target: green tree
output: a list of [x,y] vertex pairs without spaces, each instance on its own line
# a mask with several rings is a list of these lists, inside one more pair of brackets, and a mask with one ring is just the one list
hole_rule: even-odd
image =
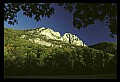
[[[107,24],[111,32],[110,36],[115,37],[112,35],[117,35],[117,4],[115,3],[93,3],[95,4],[87,3],[54,3],[58,6],[64,6],[65,10],[70,11],[68,12],[72,12],[74,6],[76,10],[75,11],[73,14],[73,25],[79,29],[82,27],[86,27],[91,24],[94,24],[95,21],[98,20],[105,24],[106,26]],[[24,15],[31,18],[34,17],[34,21],[35,19],[37,22],[42,19],[39,17],[43,16],[41,17],[45,17],[47,16],[48,18],[52,15],[54,14],[54,8],[49,6],[52,4],[50,3],[5,3],[4,6],[4,20],[9,22],[7,23],[10,24],[14,25],[14,23],[18,24],[18,20],[16,19],[17,15],[15,14],[21,10],[23,11],[23,15]]]
[[18,65],[25,62],[24,60],[26,56],[25,53],[25,51],[23,47],[16,47],[16,48],[13,52],[14,56],[16,57],[16,61],[18,64]]

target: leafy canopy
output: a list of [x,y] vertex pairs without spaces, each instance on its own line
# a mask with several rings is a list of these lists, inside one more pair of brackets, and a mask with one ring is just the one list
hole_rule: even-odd
[[[75,8],[75,12],[73,14],[73,24],[75,28],[76,26],[79,30],[82,27],[86,27],[91,24],[95,24],[94,23],[97,19],[97,21],[101,21],[104,25],[108,25],[109,28],[111,33],[110,36],[115,37],[112,35],[117,35],[117,4],[115,3],[91,3],[93,4],[89,3],[53,3],[56,4],[58,6],[64,6],[65,10],[66,12],[66,10],[70,12],[72,12],[74,6]],[[17,16],[16,14],[21,10],[23,11],[23,15],[24,15],[31,18],[34,17],[34,20],[38,21],[37,22],[41,20],[41,18],[39,17],[43,16],[41,17],[46,17],[46,15],[49,19],[51,15],[55,14],[54,9],[53,7],[50,7],[51,3],[5,3],[4,6],[4,19],[7,23],[8,20],[8,24],[13,25],[16,23],[17,25],[18,23]]]

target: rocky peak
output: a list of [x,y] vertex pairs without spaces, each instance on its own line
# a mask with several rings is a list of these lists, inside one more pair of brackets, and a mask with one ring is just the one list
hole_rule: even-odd
[[[40,36],[45,36],[46,39],[50,39],[58,41],[58,40],[63,42],[64,43],[73,44],[78,46],[82,45],[83,46],[87,46],[81,41],[83,40],[81,40],[76,36],[75,35],[70,33],[65,33],[62,37],[59,32],[56,32],[49,28],[41,27],[43,28],[39,28],[32,30],[31,30],[27,32],[31,35]],[[45,45],[49,43],[48,47],[49,45],[50,47],[50,42],[47,42],[43,40],[40,39],[42,38],[37,38],[39,37],[35,38],[37,37],[33,38],[35,39],[29,38],[30,41],[40,44],[44,45],[42,43],[46,44]],[[26,36],[27,35],[22,35],[21,38],[25,38]]]
[[49,28],[41,27],[43,28],[39,28],[33,31],[34,30],[29,31],[29,33],[33,33],[34,32],[38,34],[36,35],[42,35],[46,36],[47,39],[60,39],[61,36],[59,32],[56,32]]
[[81,46],[79,45],[86,46],[82,41],[83,40],[81,40],[76,36],[70,33],[65,33],[62,38],[63,38],[63,41],[67,43],[76,45]]

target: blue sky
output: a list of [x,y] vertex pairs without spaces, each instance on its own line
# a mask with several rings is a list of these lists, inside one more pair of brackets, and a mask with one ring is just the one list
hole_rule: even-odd
[[101,22],[97,21],[96,21],[94,25],[89,25],[89,26],[85,28],[81,28],[80,30],[74,27],[73,24],[73,14],[66,11],[64,9],[62,6],[57,6],[53,5],[55,9],[55,14],[54,14],[49,18],[45,17],[41,18],[41,21],[37,22],[32,18],[32,19],[22,15],[22,11],[18,12],[17,16],[18,22],[18,24],[13,26],[14,25],[8,25],[7,22],[4,21],[4,26],[8,28],[23,29],[37,28],[40,27],[44,26],[44,27],[53,29],[54,31],[58,31],[62,35],[67,32],[77,35],[86,45],[90,45],[105,41],[112,42],[116,42],[117,40],[117,38],[109,38],[110,31],[109,31],[108,27],[103,25]]

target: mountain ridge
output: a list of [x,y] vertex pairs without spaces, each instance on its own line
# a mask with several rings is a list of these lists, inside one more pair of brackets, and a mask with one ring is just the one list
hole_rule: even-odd
[[[86,45],[85,45],[83,41],[79,39],[76,35],[69,33],[65,33],[62,37],[60,33],[53,30],[49,28],[41,27],[33,29],[21,30],[18,31],[24,31],[23,35],[22,33],[20,37],[21,38],[22,38],[30,41],[38,44],[46,45],[49,46],[54,44],[50,44],[50,41],[49,43],[45,41],[48,39],[48,40],[52,40],[61,41],[62,43],[73,44],[71,45],[82,46],[88,46]],[[46,39],[46,40],[43,39],[47,38]]]

